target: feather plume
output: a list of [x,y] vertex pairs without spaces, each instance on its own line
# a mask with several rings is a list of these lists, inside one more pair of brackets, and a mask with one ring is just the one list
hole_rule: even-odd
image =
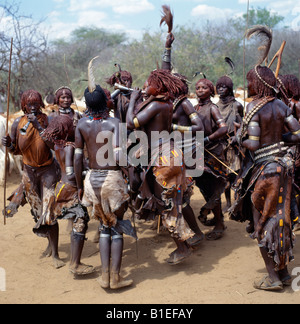
[[173,15],[171,11],[170,6],[166,5],[163,5],[162,8],[162,17],[160,23],[160,27],[164,22],[168,27],[168,33],[171,33],[173,28]]
[[228,57],[225,57],[225,62],[230,66],[231,70],[232,71],[228,74],[230,75],[231,73],[232,75],[235,69],[235,65],[232,60]]
[[95,56],[89,63],[88,68],[88,88],[90,93],[91,93],[96,89],[96,85],[94,73],[94,64],[95,60],[99,58],[99,56]]
[[195,72],[194,76],[193,74],[193,78],[194,78],[199,75],[201,74],[202,75],[204,79],[206,79],[206,75],[202,72]]
[[262,38],[262,44],[258,49],[261,53],[261,55],[259,60],[258,65],[262,64],[266,59],[269,53],[272,43],[272,30],[266,26],[262,25],[256,25],[247,30],[246,35],[246,36],[248,40],[252,37],[254,36],[258,36]]
[[120,64],[116,63],[113,65],[116,67],[118,67],[120,73],[122,70]]

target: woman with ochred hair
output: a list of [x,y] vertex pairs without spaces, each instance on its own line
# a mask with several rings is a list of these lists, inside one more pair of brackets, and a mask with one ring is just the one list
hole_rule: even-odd
[[33,232],[39,236],[48,238],[49,244],[45,254],[52,255],[54,265],[57,269],[65,265],[59,258],[58,251],[58,244],[59,230],[57,222],[53,214],[53,205],[55,201],[55,185],[60,179],[60,168],[52,154],[51,149],[42,137],[45,129],[48,125],[48,117],[41,110],[44,106],[40,93],[34,90],[28,90],[23,93],[21,100],[21,105],[24,115],[16,119],[12,125],[11,134],[2,138],[2,144],[8,148],[9,152],[15,155],[23,155],[24,171],[22,181],[23,191],[31,207],[31,212],[36,223]]

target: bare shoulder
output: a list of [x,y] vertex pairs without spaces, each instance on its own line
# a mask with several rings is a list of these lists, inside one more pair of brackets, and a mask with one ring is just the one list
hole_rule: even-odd
[[192,103],[187,99],[186,99],[181,102],[183,103],[181,103],[184,109],[190,111],[195,111],[195,109]]
[[246,107],[246,113],[250,112],[256,104],[256,102],[255,101],[251,101]]
[[285,110],[290,110],[290,109],[282,100],[276,99],[275,98],[274,103],[279,107]]
[[221,113],[220,109],[216,104],[212,103],[210,106],[211,112],[213,115],[221,115]]
[[12,125],[11,130],[12,131],[16,130],[23,116],[21,116],[17,118],[13,121]]
[[82,118],[78,121],[77,128],[85,127],[83,126],[85,125],[90,121],[89,117],[84,117]]
[[154,117],[154,116],[162,113],[165,114],[173,110],[173,104],[171,101],[165,102],[167,101],[153,101],[147,105],[145,109],[142,110],[142,114],[145,115],[147,115],[150,119]]
[[243,106],[239,101],[235,100],[234,103],[235,107],[239,108],[237,109],[243,108]]
[[118,125],[122,122],[117,118],[111,117],[106,120],[108,121],[115,125]]
[[19,117],[14,120],[12,125],[18,125],[23,116],[21,116]]

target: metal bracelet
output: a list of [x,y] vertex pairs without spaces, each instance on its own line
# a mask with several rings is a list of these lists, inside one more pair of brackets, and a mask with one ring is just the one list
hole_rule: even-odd
[[294,135],[298,135],[300,133],[300,129],[294,132],[291,133]]
[[198,114],[196,112],[194,113],[193,113],[189,115],[189,119],[192,121],[198,118]]
[[140,125],[138,120],[136,116],[133,120],[133,121],[135,128],[140,128]]
[[72,176],[70,175],[74,174],[74,167],[66,167],[66,175],[68,176]]
[[166,48],[164,52],[162,60],[167,63],[170,63],[171,61],[171,48],[169,49],[170,48]]
[[249,136],[249,140],[258,141],[260,141],[260,137],[256,136]]
[[75,151],[75,156],[77,154],[82,155],[83,153],[83,149],[79,148],[76,148]]
[[192,127],[185,126],[181,126],[179,125],[173,124],[173,128],[174,132],[175,130],[179,130],[178,131],[183,133],[184,132],[188,132],[192,131]]

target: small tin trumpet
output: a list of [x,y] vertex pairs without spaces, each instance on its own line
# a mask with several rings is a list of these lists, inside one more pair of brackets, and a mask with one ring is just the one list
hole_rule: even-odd
[[[132,92],[136,89],[126,87],[120,84],[116,83],[114,85],[114,89],[117,90],[124,91],[128,91]],[[144,89],[143,91],[140,92],[144,94],[145,93]]]
[[30,121],[28,121],[20,130],[20,134],[22,135],[26,135],[27,130],[30,124]]
[[[31,122],[29,120],[20,130],[20,134],[22,135],[26,135],[27,130]],[[36,116],[36,113],[32,114]]]

